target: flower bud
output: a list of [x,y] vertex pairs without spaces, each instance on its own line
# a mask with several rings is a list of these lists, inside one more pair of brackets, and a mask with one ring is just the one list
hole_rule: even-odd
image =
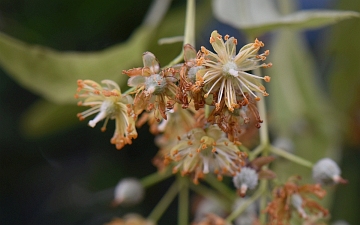
[[341,175],[341,171],[339,167],[332,159],[328,158],[324,158],[320,160],[313,166],[312,175],[315,182],[320,184],[323,185],[331,185],[339,183],[347,183],[347,181],[342,178],[341,179],[340,173]]
[[258,182],[258,175],[254,169],[247,167],[243,167],[242,169],[241,167],[241,172],[236,174],[233,178],[233,181],[234,185],[238,190],[238,192],[241,197],[244,197],[248,189],[253,189],[257,186]]
[[136,204],[140,202],[143,198],[144,194],[144,189],[142,185],[137,179],[133,178],[125,178],[118,183],[115,188],[113,205],[115,206],[122,205],[127,205],[127,206]]

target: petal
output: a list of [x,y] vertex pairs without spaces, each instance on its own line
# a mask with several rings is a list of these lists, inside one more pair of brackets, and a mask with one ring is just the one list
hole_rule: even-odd
[[236,44],[237,42],[235,38],[233,37],[229,38],[225,43],[225,45],[227,52],[228,55],[232,57],[231,58],[235,57],[236,51]]
[[160,68],[159,61],[158,63],[157,59],[153,53],[149,52],[145,52],[143,55],[143,61],[144,67],[147,67],[151,69],[154,74],[159,72]]
[[197,54],[197,53],[194,47],[189,44],[186,44],[184,47],[184,59],[185,61],[189,61],[195,59]]
[[210,43],[212,46],[214,50],[218,55],[221,59],[227,59],[228,57],[225,46],[224,42],[221,35],[220,35],[216,30],[212,32],[210,39]]
[[130,77],[128,80],[128,86],[133,87],[140,85],[145,83],[146,79],[146,77],[140,76],[132,76],[134,77]]

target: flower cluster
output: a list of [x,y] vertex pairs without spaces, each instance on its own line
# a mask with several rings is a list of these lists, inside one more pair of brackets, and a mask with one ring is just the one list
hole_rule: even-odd
[[260,80],[271,81],[268,76],[260,77],[249,72],[261,67],[268,67],[272,65],[263,63],[270,51],[258,54],[259,49],[265,45],[256,39],[254,43],[247,44],[236,53],[237,40],[227,35],[223,38],[216,30],[211,33],[210,42],[214,49],[214,53],[201,46],[201,51],[196,51],[194,47],[188,44],[184,46],[184,63],[162,68],[155,55],[150,52],[145,52],[142,57],[143,61],[143,67],[135,68],[121,71],[129,77],[128,84],[131,88],[126,95],[121,93],[119,86],[114,81],[104,80],[102,86],[94,81],[86,80],[79,80],[76,97],[83,99],[79,105],[92,107],[77,115],[81,120],[93,114],[97,113],[96,117],[89,121],[89,126],[93,127],[101,120],[105,120],[102,130],[104,130],[109,119],[115,119],[116,129],[111,142],[119,149],[132,142],[137,136],[136,127],[148,122],[152,133],[158,135],[156,141],[160,148],[155,161],[159,169],[169,167],[175,172],[180,171],[183,175],[188,174],[192,176],[195,183],[207,173],[215,173],[220,180],[224,175],[233,176],[245,165],[246,154],[239,151],[238,147],[241,143],[241,137],[246,131],[250,125],[259,128],[262,121],[257,110],[256,101],[260,100],[256,92],[260,93],[264,96],[268,95]]

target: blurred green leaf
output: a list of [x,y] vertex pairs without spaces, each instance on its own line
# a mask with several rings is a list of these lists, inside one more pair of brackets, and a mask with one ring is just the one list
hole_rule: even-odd
[[101,51],[88,53],[74,52],[59,52],[46,47],[30,45],[0,33],[0,64],[4,70],[16,80],[24,87],[43,97],[49,101],[62,104],[76,102],[73,96],[76,90],[76,81],[79,79],[91,79],[97,81],[105,79],[110,79],[115,81],[122,85],[126,83],[127,77],[121,74],[121,70],[130,68],[141,63],[141,55],[144,51],[149,41],[148,35],[154,30],[150,28],[142,27],[135,31],[129,40],[125,42]]
[[[269,61],[273,62],[273,67],[266,73],[272,76],[272,80],[269,84],[269,91],[270,95],[268,98],[270,102],[271,124],[275,136],[287,137],[293,140],[295,147],[295,154],[299,156],[314,162],[325,156],[338,160],[340,139],[338,135],[339,126],[335,111],[333,107],[325,96],[322,90],[323,86],[317,82],[314,61],[305,44],[301,37],[297,32],[287,31],[279,32],[271,49],[271,57],[269,57]],[[293,174],[301,174],[306,181],[310,181],[311,173],[308,168],[304,168],[289,162],[280,162],[276,164],[276,170],[283,179]]]
[[360,16],[359,12],[347,11],[325,10],[307,10],[299,11],[283,16],[277,12],[274,1],[266,0],[229,0],[225,1],[221,0],[213,0],[213,11],[216,18],[220,21],[228,24],[237,28],[242,29],[253,36],[259,35],[268,31],[280,28],[306,29],[322,27],[346,19]]
[[63,130],[75,125],[78,121],[76,114],[82,110],[82,109],[75,104],[69,104],[61,105],[57,104],[44,100],[39,100],[30,107],[30,108],[26,110],[21,119],[20,123],[20,127],[22,134],[29,138],[36,138],[51,134],[55,131]]

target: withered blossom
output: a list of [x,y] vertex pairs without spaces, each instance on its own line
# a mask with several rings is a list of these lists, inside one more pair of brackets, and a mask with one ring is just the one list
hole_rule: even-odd
[[173,172],[181,171],[181,175],[192,174],[194,183],[198,183],[198,179],[203,177],[207,173],[211,172],[217,175],[218,179],[221,180],[223,175],[234,176],[244,164],[244,160],[246,156],[245,153],[239,151],[237,146],[228,139],[223,131],[216,125],[212,125],[206,128],[195,128],[186,134],[179,138],[179,142],[174,146],[172,148],[168,157],[172,160]]
[[270,217],[269,224],[274,225],[278,225],[289,224],[292,214],[294,210],[298,212],[300,216],[304,219],[308,218],[308,213],[320,213],[324,216],[328,215],[328,210],[324,208],[316,201],[311,199],[311,195],[321,199],[326,195],[326,191],[321,188],[320,184],[310,184],[300,185],[298,184],[300,177],[291,177],[283,186],[275,188],[273,192],[273,199],[268,205],[265,211]]
[[114,134],[110,142],[115,145],[117,149],[121,149],[124,145],[132,143],[132,139],[138,138],[135,126],[134,115],[132,107],[132,98],[127,95],[122,95],[119,86],[114,81],[108,80],[103,80],[101,83],[105,85],[104,87],[92,80],[78,80],[78,86],[77,93],[74,98],[80,98],[85,100],[77,102],[79,106],[90,106],[91,108],[77,115],[80,120],[97,113],[94,119],[89,121],[89,126],[94,127],[101,120],[106,119],[101,129],[104,132],[109,119],[114,119],[116,126]]
[[174,68],[168,68],[161,70],[159,63],[154,54],[150,52],[145,52],[143,55],[143,63],[144,67],[140,68],[136,68],[125,71],[122,72],[130,77],[128,81],[128,86],[136,88],[135,92],[134,105],[134,111],[137,116],[144,110],[149,111],[147,112],[153,111],[155,117],[159,122],[161,118],[167,119],[166,110],[172,108],[175,102],[171,99],[174,99],[178,88],[175,83],[178,80],[175,76],[177,72]]
[[179,86],[178,92],[176,96],[177,101],[181,103],[183,108],[187,108],[192,100],[193,101],[195,109],[203,108],[205,104],[204,92],[203,87],[203,82],[196,79],[197,70],[198,71],[205,68],[203,65],[197,66],[197,60],[201,57],[201,53],[196,51],[194,47],[187,43],[184,47],[184,63],[180,70],[180,77],[178,86]]
[[205,47],[200,47],[203,55],[198,61],[198,65],[206,66],[206,69],[199,70],[196,77],[197,81],[202,82],[206,93],[204,97],[207,98],[210,94],[215,95],[214,99],[216,109],[219,109],[223,101],[227,107],[231,112],[240,107],[240,106],[237,100],[239,95],[245,96],[245,92],[247,92],[257,100],[261,99],[253,92],[259,92],[263,94],[263,96],[267,96],[269,94],[265,91],[265,87],[261,84],[260,80],[271,81],[269,76],[262,77],[246,72],[261,67],[270,67],[271,63],[267,64],[258,62],[264,61],[269,53],[268,50],[261,54],[257,54],[260,48],[264,46],[264,44],[256,39],[254,43],[248,44],[242,47],[236,55],[236,50],[237,40],[233,37],[225,36],[223,41],[222,37],[216,30],[211,33],[210,42],[216,54],[206,49]]
[[245,96],[240,96],[242,95],[237,96],[238,100],[237,100],[239,108],[234,109],[231,113],[225,105],[225,102],[221,102],[219,107],[214,109],[210,114],[207,121],[213,124],[217,124],[228,136],[229,140],[235,142],[239,142],[241,135],[247,130],[247,126],[251,124],[253,126],[260,128],[260,123],[263,122],[260,117],[256,104],[255,100],[252,96],[245,92]]

